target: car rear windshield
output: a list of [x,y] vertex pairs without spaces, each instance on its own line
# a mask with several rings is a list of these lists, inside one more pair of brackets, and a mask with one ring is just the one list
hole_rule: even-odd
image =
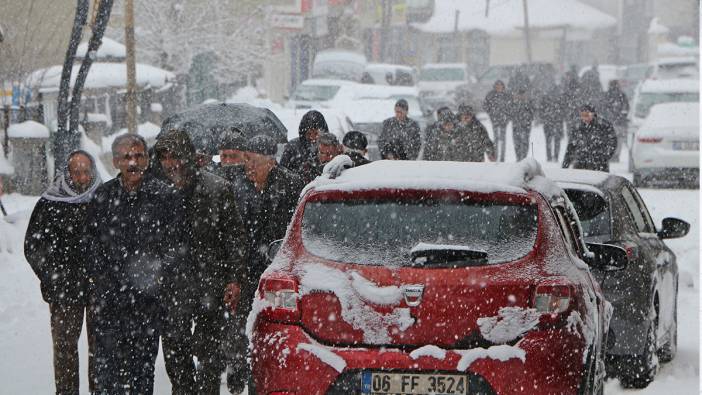
[[327,101],[332,99],[340,89],[340,86],[328,85],[299,85],[293,95],[293,100],[312,101]]
[[572,189],[567,189],[566,194],[571,201],[578,215],[583,232],[583,237],[588,237],[607,238],[611,237],[611,224],[610,211],[607,202],[603,196],[593,191],[587,191]]
[[674,102],[699,102],[699,93],[695,92],[670,92],[666,93],[662,92],[660,93],[641,93],[635,111],[635,115],[640,118],[645,118],[649,113],[652,106],[656,104]]
[[[449,201],[384,201],[353,200],[349,201],[336,201],[310,202],[305,206],[302,229],[303,246],[312,254],[323,258],[341,262],[374,265],[413,266],[412,251],[419,243],[487,253],[487,265],[512,261],[524,256],[533,249],[537,232],[537,209],[535,205],[520,205],[516,204]],[[427,262],[426,267],[433,263]]]
[[465,78],[465,74],[464,70],[457,68],[429,68],[421,70],[419,79],[422,81],[463,81]]

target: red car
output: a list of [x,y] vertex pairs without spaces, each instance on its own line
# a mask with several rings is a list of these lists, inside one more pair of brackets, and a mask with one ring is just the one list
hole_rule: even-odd
[[626,265],[626,251],[615,246],[583,244],[578,219],[565,194],[542,174],[537,162],[529,160],[515,164],[476,164],[440,162],[382,161],[347,170],[334,180],[327,173],[308,186],[275,259],[261,278],[247,327],[252,353],[252,380],[249,391],[258,394],[596,394],[602,392],[604,375],[603,350],[611,310],[587,265],[617,270]]

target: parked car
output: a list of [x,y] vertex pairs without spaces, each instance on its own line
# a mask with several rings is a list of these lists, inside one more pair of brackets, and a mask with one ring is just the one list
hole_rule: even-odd
[[641,83],[636,90],[629,115],[628,138],[628,147],[631,147],[633,143],[633,137],[636,132],[641,126],[648,115],[652,106],[662,103],[675,102],[699,102],[699,81],[686,79],[670,79],[668,80],[646,80]]
[[321,177],[306,187],[284,241],[272,244],[269,254],[280,248],[260,281],[248,325],[251,350],[252,380],[249,393],[346,394],[394,393],[492,394],[524,393],[525,389],[536,389],[543,394],[600,394],[605,374],[603,356],[611,307],[605,300],[587,265],[616,271],[627,265],[627,253],[620,247],[597,244],[585,246],[575,214],[564,192],[544,177],[537,162],[529,160],[517,164],[408,161],[380,161],[344,171],[334,179]]
[[690,224],[675,218],[664,218],[661,229],[656,229],[643,200],[629,181],[625,178],[607,173],[582,170],[548,169],[546,175],[557,182],[565,190],[579,217],[584,237],[587,242],[604,243],[624,248],[631,260],[624,270],[616,271],[592,270],[606,297],[615,308],[609,329],[607,353],[607,374],[618,375],[624,387],[645,388],[654,378],[658,368],[658,361],[669,362],[675,357],[677,342],[677,312],[678,268],[675,255],[662,240],[686,236]]
[[658,59],[655,63],[650,78],[653,79],[699,79],[699,65],[697,57],[669,57]]
[[330,102],[336,98],[342,87],[358,85],[356,82],[334,79],[307,79],[297,86],[286,104],[287,108],[301,109],[310,108],[328,107]]
[[417,85],[421,96],[430,108],[432,112],[443,105],[452,105],[456,88],[472,81],[466,64],[462,63],[432,63],[423,65],[419,74],[419,81]]
[[663,183],[667,184],[671,182],[699,188],[699,141],[700,133],[699,102],[682,103],[664,103],[655,105],[650,109],[650,113],[634,136],[630,159],[633,172],[634,184],[638,186],[654,183]]
[[364,75],[367,75],[373,81],[360,81],[370,83],[381,85],[415,86],[417,82],[417,73],[415,68],[404,65],[390,64],[370,63],[365,67]]
[[315,57],[312,67],[312,78],[331,79],[338,79],[354,81],[360,81],[366,66],[367,62],[365,55],[352,51],[340,49],[330,49],[318,52]]
[[457,87],[455,94],[455,101],[461,103],[471,103],[476,109],[482,109],[483,102],[488,92],[492,90],[496,81],[501,80],[506,84],[508,89],[513,89],[509,84],[517,70],[519,70],[528,76],[532,89],[530,93],[537,101],[543,92],[547,92],[557,79],[558,74],[552,63],[542,63],[536,62],[528,65],[520,64],[492,65],[473,82]]

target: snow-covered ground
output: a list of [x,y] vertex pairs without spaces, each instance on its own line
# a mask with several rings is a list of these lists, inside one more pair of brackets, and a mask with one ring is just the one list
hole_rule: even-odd
[[[7,221],[0,218],[0,394],[48,394],[53,392],[53,380],[52,357],[48,307],[41,299],[38,281],[23,257],[22,242],[30,212],[37,198],[11,194],[1,198],[9,214]],[[663,217],[672,216],[681,218],[691,223],[691,231],[687,237],[667,242],[677,255],[680,272],[679,319],[679,348],[677,357],[673,362],[663,365],[655,381],[645,390],[623,390],[615,379],[607,383],[605,394],[695,394],[699,392],[699,231],[699,190],[655,190],[645,189],[641,192],[658,226]],[[155,394],[170,394],[170,386],[163,363],[163,355],[159,354],[156,370]],[[87,346],[84,332],[80,345],[81,378],[82,394],[87,393]],[[535,128],[532,134],[534,157],[540,160],[545,159],[544,138],[540,128]],[[623,162],[613,165],[613,172],[625,175],[626,157]],[[514,153],[511,141],[507,141],[508,160],[514,160]],[[222,385],[221,394],[227,394],[226,386]],[[565,149],[565,144],[561,150],[561,158]],[[544,166],[557,166],[542,162]]]

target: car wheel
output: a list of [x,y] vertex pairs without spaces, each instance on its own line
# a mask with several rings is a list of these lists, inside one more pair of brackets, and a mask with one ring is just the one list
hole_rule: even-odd
[[636,388],[638,389],[645,388],[653,381],[658,370],[659,364],[657,353],[658,348],[657,335],[657,313],[654,308],[655,315],[648,328],[646,345],[644,354],[635,356],[630,359],[630,367],[620,375],[620,383],[625,388]]
[[670,329],[668,335],[666,342],[662,345],[658,352],[658,357],[660,361],[665,363],[670,362],[674,359],[677,351],[677,294],[674,313],[673,317],[673,321]]

